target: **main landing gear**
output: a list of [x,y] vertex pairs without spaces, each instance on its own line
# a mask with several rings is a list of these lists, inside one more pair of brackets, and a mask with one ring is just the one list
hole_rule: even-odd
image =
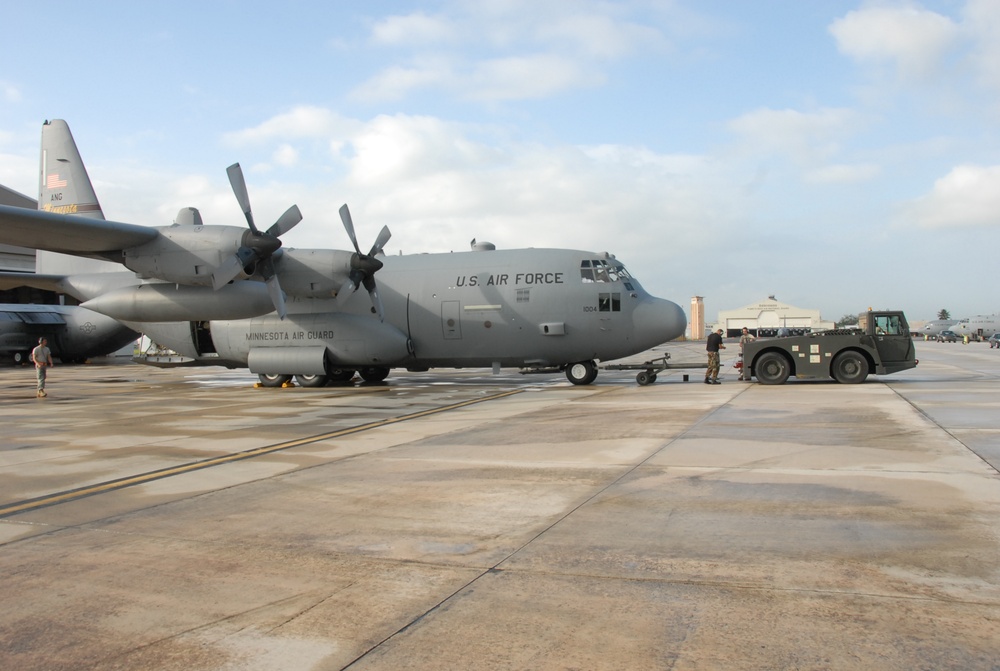
[[[346,384],[352,381],[356,373],[367,383],[375,383],[384,381],[390,373],[390,368],[382,366],[370,366],[359,369],[331,368],[327,374],[294,375],[295,382],[301,387],[316,388],[323,387],[329,384]],[[277,388],[291,386],[292,375],[286,374],[266,374],[260,373],[258,386],[269,388]]]
[[569,364],[566,368],[566,375],[569,381],[575,385],[589,385],[596,379],[598,372],[597,364],[592,360]]

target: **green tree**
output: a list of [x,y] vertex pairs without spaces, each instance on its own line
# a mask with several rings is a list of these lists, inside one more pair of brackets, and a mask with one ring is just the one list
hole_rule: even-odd
[[937,318],[941,320],[950,320],[950,314],[947,309],[942,309],[937,313]]
[[857,325],[859,322],[859,315],[847,314],[835,323],[837,328],[844,328],[844,327]]

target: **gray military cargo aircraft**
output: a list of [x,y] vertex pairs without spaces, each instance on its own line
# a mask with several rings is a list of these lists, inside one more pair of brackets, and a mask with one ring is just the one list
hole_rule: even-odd
[[[67,124],[57,119],[43,124],[39,212],[0,206],[0,242],[34,248],[47,263],[49,251],[69,255],[122,265],[129,271],[93,272],[79,266],[72,272],[0,273],[0,286],[28,285],[60,291],[81,300],[85,307],[125,323],[187,358],[186,363],[250,368],[266,386],[280,386],[294,377],[305,387],[350,379],[357,371],[365,381],[383,381],[391,369],[426,370],[437,367],[517,367],[527,372],[564,372],[573,384],[589,384],[596,378],[599,362],[636,354],[684,334],[687,317],[676,303],[651,296],[612,254],[561,249],[496,250],[488,243],[473,244],[472,252],[384,256],[383,248],[391,233],[384,227],[367,253],[361,251],[347,205],[339,210],[354,251],[282,248],[280,237],[302,218],[294,205],[265,231],[256,227],[240,166],[229,167],[229,179],[248,226],[206,225],[195,208],[183,208],[173,226],[149,227],[79,216],[101,210]],[[362,285],[370,295],[355,291]]]
[[990,315],[978,315],[962,319],[953,324],[950,328],[958,335],[962,337],[968,336],[969,338],[985,340],[1000,331],[1000,315],[994,314]]
[[944,319],[935,319],[927,322],[915,332],[930,338],[936,338],[942,331],[949,330],[954,324],[958,323],[958,320]]
[[138,339],[138,334],[114,319],[78,306],[50,305],[5,304],[0,306],[0,357],[15,363],[23,363],[29,360],[30,351],[38,344],[38,338],[44,335],[48,340],[52,355],[63,362],[78,363],[92,357],[109,354]]
[[[22,363],[28,361],[31,350],[37,345],[39,337],[47,337],[53,357],[65,362],[81,362],[91,357],[100,356],[114,352],[137,338],[138,334],[106,316],[77,306],[65,305],[12,304],[0,304],[0,360]],[[33,209],[37,209],[37,201],[0,185],[0,204]],[[0,245],[0,254],[10,254],[10,258],[27,251]]]

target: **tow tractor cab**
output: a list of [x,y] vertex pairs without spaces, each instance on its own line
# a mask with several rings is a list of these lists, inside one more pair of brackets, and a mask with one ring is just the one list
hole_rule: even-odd
[[749,367],[750,374],[763,384],[782,384],[791,376],[802,378],[821,378],[832,377],[840,383],[855,384],[863,382],[869,374],[889,374],[915,367],[918,363],[906,318],[901,311],[869,311],[861,317],[858,329],[837,329],[790,337],[762,338],[745,345],[743,365]]

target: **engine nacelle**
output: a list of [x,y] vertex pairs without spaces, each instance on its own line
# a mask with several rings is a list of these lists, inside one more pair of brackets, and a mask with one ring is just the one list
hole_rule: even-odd
[[260,316],[275,311],[264,283],[253,281],[240,281],[222,287],[216,291],[209,287],[156,283],[124,288],[105,293],[82,304],[87,308],[116,319],[133,322],[197,321],[243,319]]
[[[229,226],[192,226],[176,225],[158,228],[160,235],[153,241],[123,251],[123,264],[144,279],[153,278],[171,282],[189,285],[212,286],[212,272],[217,269],[243,245],[245,237],[251,235],[248,228]],[[238,279],[246,278],[254,272],[252,268]]]
[[286,248],[275,254],[275,266],[282,288],[288,296],[317,298],[322,297],[328,298],[334,296],[347,280],[350,272],[351,252],[332,250]]

